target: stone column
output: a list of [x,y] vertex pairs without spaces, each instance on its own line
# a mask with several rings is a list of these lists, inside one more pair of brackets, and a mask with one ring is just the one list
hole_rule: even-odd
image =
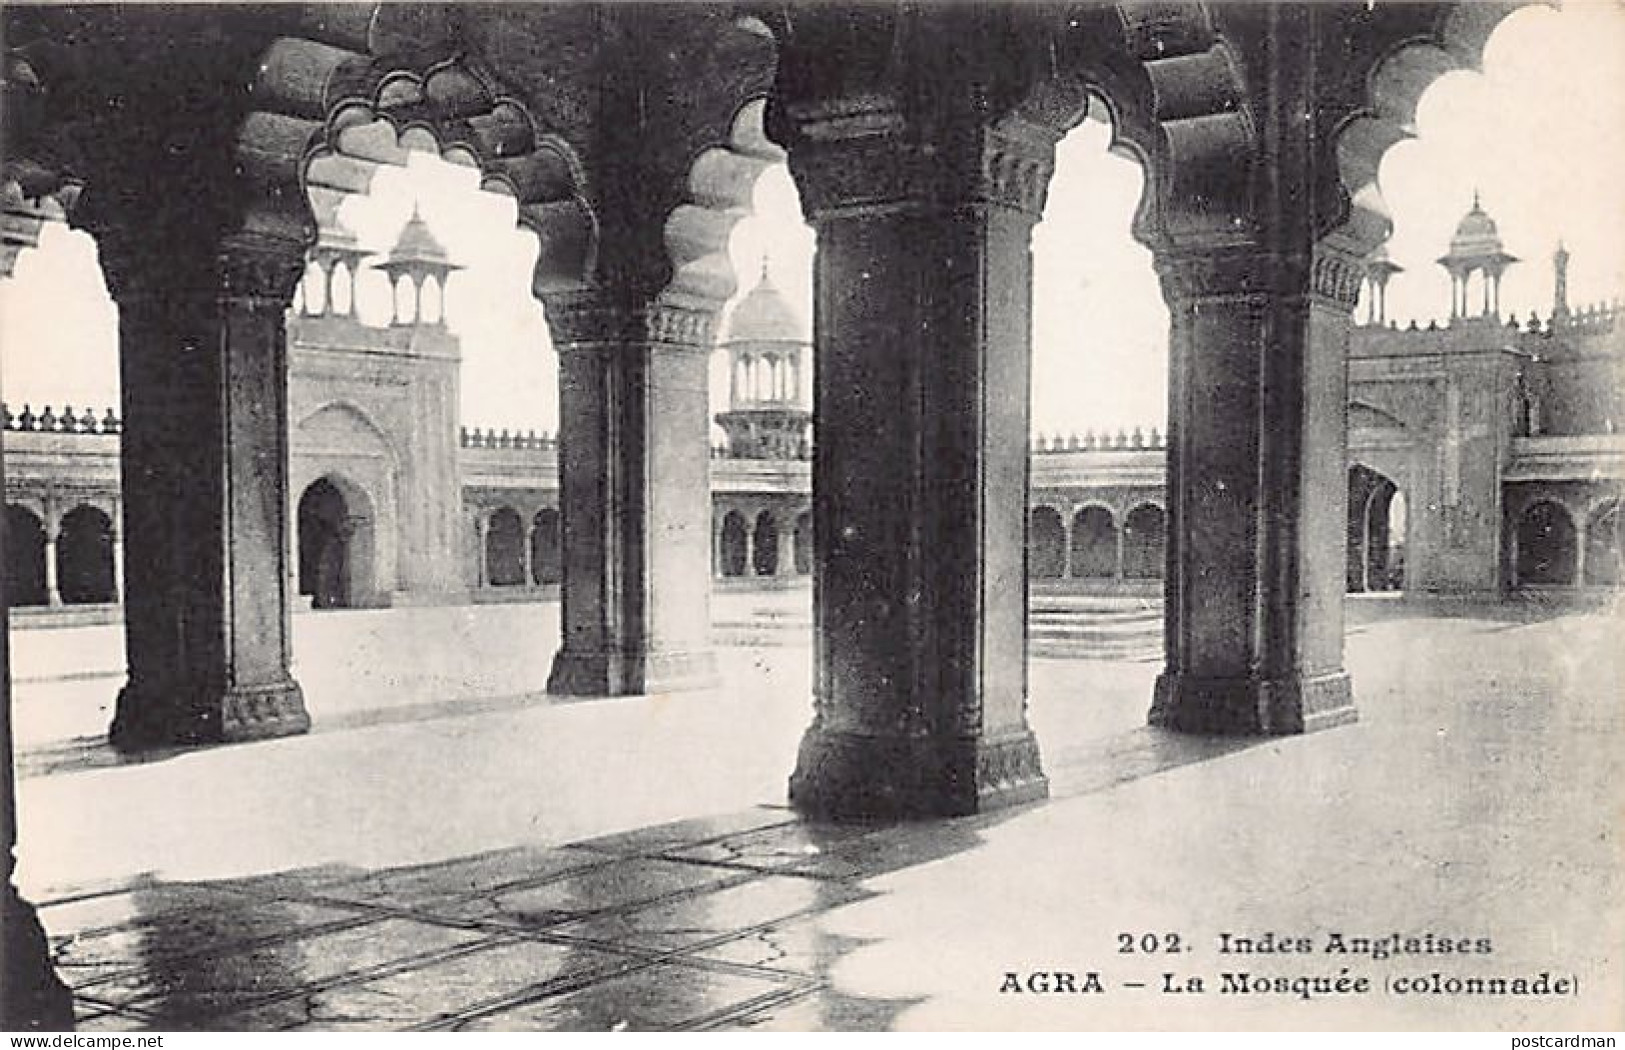
[[598,289],[546,295],[547,315],[560,360],[559,480],[563,563],[562,642],[549,679],[550,693],[580,696],[638,695],[705,687],[716,683],[715,659],[710,647],[708,364],[718,303],[641,302]]
[[482,589],[489,586],[489,570],[487,558],[487,541],[489,522],[488,512],[481,508],[475,514],[475,537],[476,541],[475,564],[477,575],[476,587]]
[[111,538],[112,542],[112,560],[114,584],[114,593],[113,598],[116,603],[122,603],[124,599],[124,550],[122,533],[114,532]]
[[1587,532],[1588,520],[1583,512],[1577,515],[1572,515],[1575,525],[1575,536],[1576,548],[1574,585],[1577,589],[1585,586],[1586,562],[1586,553],[1588,541]]
[[534,544],[536,528],[533,517],[521,520],[521,531],[522,543],[521,560],[523,577],[522,584],[527,589],[534,588],[536,584],[534,578]]
[[1027,724],[1025,521],[1028,504],[1031,230],[1039,216],[1053,163],[1053,134],[1022,124],[998,132],[959,112],[928,143],[876,132],[903,124],[900,113],[882,110],[859,117],[826,109],[804,120],[789,160],[817,236],[814,493],[815,710],[789,787],[792,803],[806,813],[837,817],[962,814],[1039,798],[1048,792],[1036,741]]
[[241,740],[304,732],[310,726],[299,687],[290,674],[287,381],[284,312],[303,266],[303,244],[242,237],[209,246],[166,245],[168,256],[148,250],[124,258],[103,241],[104,270],[119,309],[123,423],[121,460],[127,583],[125,626],[128,680],[119,697],[111,737],[118,746],[137,747]]
[[780,578],[792,578],[795,574],[795,516],[792,512],[786,520],[780,517],[777,538],[777,549],[776,576]]
[[1347,527],[1346,350],[1359,276],[1355,254],[1320,246],[1311,258],[1235,244],[1159,256],[1158,265],[1172,314],[1168,483],[1168,541],[1165,580],[1166,660],[1149,718],[1154,725],[1203,733],[1282,734],[1330,727],[1355,719],[1350,683],[1342,664]]
[[56,607],[62,604],[59,585],[58,544],[60,526],[54,511],[48,514],[44,536],[44,578],[47,606]]

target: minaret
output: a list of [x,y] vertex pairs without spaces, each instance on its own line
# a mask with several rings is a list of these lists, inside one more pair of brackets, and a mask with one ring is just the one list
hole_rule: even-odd
[[1566,321],[1570,315],[1567,293],[1567,272],[1570,256],[1561,240],[1559,240],[1553,259],[1554,273],[1554,295],[1551,320],[1555,322]]
[[375,267],[389,275],[394,295],[393,325],[440,326],[444,324],[444,291],[448,275],[462,267],[451,262],[446,250],[435,237],[414,203],[413,215],[404,226],[395,246],[385,260]]
[[804,458],[808,454],[811,414],[806,407],[804,366],[810,346],[803,321],[772,282],[765,256],[758,285],[733,309],[722,348],[727,351],[730,373],[730,409],[715,418],[728,436],[729,455],[735,458]]

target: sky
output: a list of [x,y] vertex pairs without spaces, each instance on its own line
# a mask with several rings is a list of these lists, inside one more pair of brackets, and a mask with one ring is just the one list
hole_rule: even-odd
[[[1435,263],[1477,190],[1511,253],[1522,259],[1503,279],[1502,308],[1520,318],[1549,312],[1552,296],[1551,255],[1560,238],[1570,252],[1570,305],[1615,298],[1625,289],[1625,6],[1612,0],[1570,0],[1562,10],[1528,7],[1508,16],[1490,40],[1483,72],[1459,71],[1442,76],[1424,95],[1415,124],[1416,137],[1391,148],[1378,177],[1396,224],[1389,254],[1404,270],[1389,283],[1389,316],[1402,323],[1449,317],[1449,279]],[[1034,231],[1033,432],[1043,434],[1164,425],[1167,317],[1148,251],[1133,241],[1128,229],[1145,180],[1137,163],[1108,153],[1109,127],[1090,120],[1061,142],[1044,220]],[[474,173],[417,153],[407,168],[381,168],[370,193],[347,202],[340,217],[365,246],[386,252],[415,205],[460,265],[446,288],[446,320],[463,341],[462,412],[464,425],[554,432],[557,426],[557,365],[541,308],[528,292],[536,239],[518,227],[512,200],[479,191]],[[90,237],[51,223],[0,286],[0,391],[11,407],[117,404],[116,310],[105,294]],[[801,220],[797,194],[785,167],[764,172],[754,189],[752,214],[737,223],[729,247],[743,295],[755,285],[765,257],[776,283],[808,319],[815,235]],[[364,321],[386,323],[388,290],[374,274],[356,296]],[[726,408],[728,368],[720,351],[712,360],[712,412]]]

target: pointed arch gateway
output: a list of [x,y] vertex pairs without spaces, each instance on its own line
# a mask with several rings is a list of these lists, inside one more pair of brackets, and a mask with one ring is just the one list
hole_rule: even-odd
[[296,509],[297,593],[309,599],[313,610],[361,608],[380,604],[384,598],[376,576],[377,514],[373,501],[362,487],[341,474],[330,472],[310,483],[302,492]]
[[56,546],[57,570],[56,576],[61,601],[65,604],[102,604],[118,601],[115,582],[113,522],[105,511],[91,505],[79,505],[65,514],[60,523]]

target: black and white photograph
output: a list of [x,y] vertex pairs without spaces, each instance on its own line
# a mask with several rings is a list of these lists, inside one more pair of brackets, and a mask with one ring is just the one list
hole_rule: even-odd
[[5,834],[0,1023],[16,1045],[162,1047],[148,1041],[26,1043],[28,1033],[183,1033],[721,1032],[1494,1033],[1499,1047],[1610,1047],[1625,1018],[1625,0],[513,0],[509,2],[25,3],[0,2],[0,479],[0,830]]

